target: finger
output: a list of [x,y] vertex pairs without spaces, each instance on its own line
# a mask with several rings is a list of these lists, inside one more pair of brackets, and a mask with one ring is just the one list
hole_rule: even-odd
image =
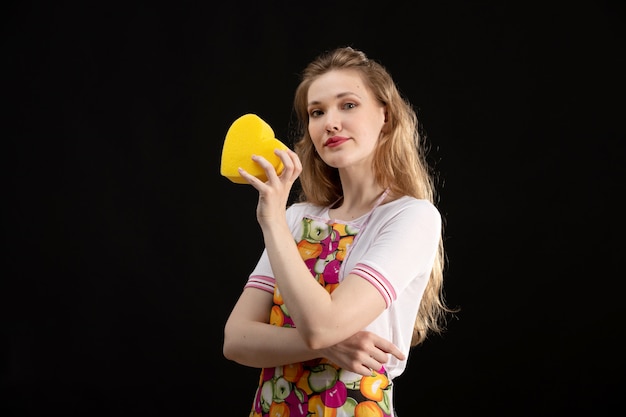
[[302,165],[300,160],[298,156],[295,152],[290,149],[283,150],[276,150],[275,152],[281,159],[283,163],[284,167],[281,177],[286,179],[292,182],[299,176],[302,171]]
[[372,376],[378,373],[383,373],[384,371],[384,363],[376,361],[373,361],[368,364],[364,366],[368,367],[369,373],[368,375],[372,375]]
[[260,155],[253,154],[252,156],[251,154],[251,159],[260,166],[266,171],[268,171],[268,167],[269,168],[273,169],[274,168],[272,164],[264,157]]
[[249,173],[245,170],[239,166],[238,170],[239,174],[251,185],[258,190],[263,184],[263,182],[261,181],[256,177]]
[[284,150],[275,150],[276,155],[280,158],[283,164],[283,169],[280,178],[289,182],[292,184],[299,175],[302,170],[300,161],[296,153],[289,149]]
[[386,355],[389,354],[393,355],[395,357],[400,360],[405,360],[406,357],[402,351],[396,346],[392,343],[385,340],[384,342],[377,344],[376,343],[376,347],[381,350],[380,351]]
[[276,149],[274,152],[280,159],[283,165],[283,168],[280,177],[283,178],[290,178],[292,174],[294,167],[293,161],[289,154],[287,150]]
[[[260,155],[256,155],[252,154],[251,158],[254,162],[262,168],[269,183],[272,179],[277,178],[276,168],[264,157]],[[266,184],[262,181],[260,179],[256,178],[255,184]],[[260,190],[258,186],[254,186],[256,188]]]
[[374,352],[371,356],[371,358],[376,362],[372,364],[372,367],[376,369],[380,369],[376,366],[379,364],[383,364],[387,362],[389,357],[389,354],[383,351],[379,350],[380,351]]
[[371,368],[367,366],[363,365],[359,369],[355,370],[361,375],[364,376],[373,376],[374,374],[374,370]]
[[370,374],[372,374],[373,376],[374,371],[378,372],[383,368],[384,364],[380,362],[376,361],[374,361],[370,363],[368,367],[370,370]]
[[303,167],[300,159],[296,152],[290,150],[290,156],[293,161],[294,165],[294,169],[297,176],[302,172]]
[[393,346],[389,353],[396,357],[397,359],[401,360],[405,360],[406,358],[405,354],[399,349],[394,345]]

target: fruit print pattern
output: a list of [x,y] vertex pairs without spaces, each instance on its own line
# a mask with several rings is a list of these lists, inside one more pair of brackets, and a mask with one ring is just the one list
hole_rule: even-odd
[[[392,385],[383,366],[379,371],[373,371],[371,376],[363,376],[340,368],[328,360],[321,358],[304,362],[262,369],[257,390],[249,417],[391,417],[391,393]],[[299,252],[315,279],[330,293],[339,285],[339,270],[348,250],[359,230],[352,225],[339,223],[327,223],[305,217],[302,221],[302,236],[296,241]],[[277,326],[291,327],[295,326],[283,301],[277,285],[274,290],[273,306],[270,312],[270,323]]]

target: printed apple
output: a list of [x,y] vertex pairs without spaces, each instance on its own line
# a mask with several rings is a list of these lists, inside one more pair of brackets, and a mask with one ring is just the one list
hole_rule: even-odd
[[391,405],[389,396],[389,392],[386,388],[385,390],[383,390],[384,394],[383,396],[383,400],[377,403],[386,415],[390,415],[391,413]]
[[294,387],[289,395],[285,400],[285,403],[288,405],[289,411],[288,417],[307,417],[308,413],[308,408],[307,404],[308,400],[308,395],[301,390]]
[[264,382],[261,388],[261,407],[264,413],[269,412],[270,407],[273,401],[273,380],[269,380]]
[[320,393],[334,386],[338,378],[337,370],[332,366],[328,364],[321,364],[311,369],[311,372],[308,379],[309,385],[313,392],[317,392]]
[[339,379],[350,389],[357,389],[363,376],[363,375],[342,368],[339,372]]
[[271,308],[270,315],[270,321],[269,319],[270,324],[280,327],[282,327],[284,323],[285,317],[283,312],[280,306],[275,305]]
[[347,396],[347,390],[345,385],[342,381],[337,380],[335,384],[330,388],[324,391],[320,395],[322,401],[327,407],[334,408],[338,408],[344,404],[346,400]]
[[334,260],[334,256],[330,256],[324,259],[321,258],[316,261],[314,268],[314,272],[317,274],[321,274],[323,273],[325,269],[327,264],[333,260]]
[[310,258],[306,260],[305,259],[305,264],[311,273],[311,274],[315,276],[316,275],[315,270],[315,266],[317,262],[317,259],[315,258]]
[[300,379],[303,374],[304,370],[302,363],[294,363],[292,364],[284,365],[282,368],[282,374],[286,380],[290,382],[295,383]]
[[328,237],[332,229],[331,226],[321,221],[309,219],[303,219],[303,238],[310,242],[314,243],[319,242],[323,240]]
[[346,224],[340,223],[333,223],[332,227],[340,236],[344,236],[348,233],[345,230]]
[[336,417],[354,417],[355,415],[355,408],[357,404],[357,402],[354,398],[348,397],[341,407],[338,408],[337,411]]
[[336,257],[339,261],[343,261],[347,252],[348,247],[353,243],[354,237],[355,236],[346,236],[341,238],[338,245]]
[[274,289],[273,300],[274,304],[280,305],[284,303],[284,301],[278,287],[276,285]]
[[372,400],[376,402],[383,400],[383,396],[384,390],[390,384],[385,374],[377,373],[379,372],[374,371],[372,376],[364,376],[361,381],[360,388],[360,392],[367,398]]
[[274,393],[273,397],[275,401],[280,402],[284,401],[289,395],[291,391],[291,383],[283,377],[279,377],[274,383]]
[[359,231],[360,229],[354,225],[346,224],[345,230],[348,235],[356,235]]
[[289,408],[287,404],[283,402],[276,402],[271,404],[269,412],[269,415],[273,417],[276,416],[276,417],[283,416],[289,416]]
[[339,271],[341,266],[341,262],[337,259],[333,259],[325,265],[323,273],[324,281],[329,284],[335,284],[339,282]]
[[324,239],[320,243],[322,249],[318,256],[321,258],[325,258],[337,250],[338,244],[340,239],[339,235],[334,229],[330,228],[330,234]]
[[297,243],[297,247],[300,254],[303,260],[305,260],[313,258],[317,258],[323,251],[323,247],[321,243],[317,242],[311,242],[305,239],[304,239]]
[[319,395],[316,395],[309,398],[309,407],[308,413],[309,411],[308,417],[337,417],[337,410],[332,408],[325,407]]
[[363,401],[365,402],[358,403],[355,408],[355,417],[385,417],[382,410],[378,406],[376,402],[370,401]]

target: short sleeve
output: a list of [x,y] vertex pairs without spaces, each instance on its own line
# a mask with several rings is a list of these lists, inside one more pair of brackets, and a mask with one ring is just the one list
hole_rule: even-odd
[[[252,287],[264,290],[273,293],[275,285],[275,279],[266,250],[264,249],[255,267],[248,278],[245,287]],[[286,211],[286,219],[293,236],[295,236],[300,233],[301,223],[300,221],[306,209],[312,210],[310,205],[299,203],[288,207]]]
[[350,272],[368,280],[380,291],[388,306],[397,298],[399,293],[415,280],[423,281],[421,286],[425,287],[433,265],[441,235],[441,215],[433,204],[425,200],[409,199],[399,206],[391,205],[378,213],[375,212],[356,246],[362,246],[351,255],[354,266]]

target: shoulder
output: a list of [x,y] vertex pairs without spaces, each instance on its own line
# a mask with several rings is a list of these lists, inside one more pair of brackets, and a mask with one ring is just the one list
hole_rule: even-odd
[[430,201],[407,196],[404,196],[378,207],[373,214],[371,222],[373,225],[371,228],[373,233],[380,233],[383,229],[390,230],[394,230],[394,233],[409,234],[413,234],[418,233],[436,236],[440,233],[442,225],[442,218],[438,209]]
[[404,196],[382,205],[379,208],[379,213],[385,217],[397,215],[408,216],[416,216],[434,219],[440,219],[441,217],[439,210],[435,206],[434,204],[427,200],[414,198],[409,196]]

